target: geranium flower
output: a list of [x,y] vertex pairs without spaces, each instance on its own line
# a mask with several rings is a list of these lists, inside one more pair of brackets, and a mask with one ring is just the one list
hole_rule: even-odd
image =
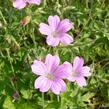
[[40,61],[36,60],[35,60],[31,66],[32,70],[33,73],[37,75],[39,75],[39,76],[35,81],[35,88],[40,90],[42,92],[48,92],[46,91],[50,90],[54,93],[57,94],[57,95],[66,90],[66,85],[64,81],[62,79],[67,77],[68,76],[65,70],[66,70],[66,65],[62,64],[63,65],[59,65],[60,61],[59,57],[57,55],[53,56],[50,54],[48,54],[45,59],[45,62],[44,63]]
[[22,9],[23,8],[28,4],[35,4],[39,5],[41,2],[41,0],[14,0],[13,3],[13,7],[17,8],[18,9]]
[[83,58],[77,56],[77,57],[74,58],[73,67],[71,63],[67,62],[64,63],[68,66],[67,68],[68,74],[69,72],[69,77],[67,78],[69,81],[76,82],[80,87],[88,85],[87,84],[85,78],[85,77],[89,77],[91,75],[90,71],[90,67],[86,66],[83,66],[84,62]]
[[48,45],[53,46],[53,47],[58,45],[59,43],[60,42],[65,45],[68,45],[73,42],[73,38],[68,34],[65,32],[68,32],[72,27],[73,29],[73,26],[72,21],[71,23],[69,19],[65,19],[61,21],[60,20],[59,16],[55,15],[56,16],[49,16],[48,20],[48,24],[42,23],[41,22],[39,30],[43,35],[47,35],[46,41]]

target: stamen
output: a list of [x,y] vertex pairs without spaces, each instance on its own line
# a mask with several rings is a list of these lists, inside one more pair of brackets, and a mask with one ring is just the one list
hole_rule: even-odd
[[49,79],[52,80],[54,79],[54,75],[49,73],[45,76]]
[[78,77],[79,75],[79,73],[77,72],[72,72],[72,74],[71,75],[75,77]]
[[55,31],[52,33],[53,37],[57,37],[59,33]]

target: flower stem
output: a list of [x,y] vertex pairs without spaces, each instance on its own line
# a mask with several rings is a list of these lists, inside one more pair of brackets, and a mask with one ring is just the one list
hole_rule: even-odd
[[42,92],[42,105],[43,109],[44,109],[44,92]]
[[3,20],[6,25],[7,23],[7,22],[4,16],[3,15],[2,11],[0,11],[0,15]]
[[57,100],[59,103],[60,100],[59,95],[57,95]]

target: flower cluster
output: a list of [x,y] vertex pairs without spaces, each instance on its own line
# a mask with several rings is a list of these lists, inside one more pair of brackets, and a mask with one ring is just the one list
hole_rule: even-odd
[[66,90],[66,85],[63,79],[66,79],[70,81],[75,82],[80,86],[83,87],[81,86],[86,86],[86,81],[84,77],[87,77],[91,75],[90,71],[90,67],[86,66],[83,66],[84,62],[83,58],[79,57],[78,56],[74,58],[73,67],[72,64],[66,61],[67,62],[65,62],[61,65],[59,65],[60,61],[59,56],[55,55],[55,56],[50,55],[52,54],[48,54],[45,59],[45,62],[42,62],[38,60],[35,60],[31,66],[32,70],[32,72],[39,76],[35,81],[35,88],[40,90],[42,92],[48,92],[46,91],[50,90],[54,93],[57,94],[57,95]]
[[[60,59],[58,55],[51,56],[53,55],[49,54],[46,57],[44,62],[37,60],[35,60],[31,66],[32,72],[37,75],[39,75],[39,76],[35,81],[35,88],[40,90],[42,92],[46,92],[49,90],[50,90],[57,95],[66,90],[66,84],[64,81],[64,79],[66,79],[72,82],[76,82],[80,87],[88,85],[87,84],[85,78],[85,77],[89,77],[91,75],[90,71],[90,67],[86,66],[84,66],[84,59],[81,57],[76,56],[74,59],[73,64],[73,65],[69,62],[67,62],[67,61],[60,65]],[[67,33],[70,30],[74,28],[74,26],[72,22],[68,19],[64,19],[62,20],[61,20],[58,15],[50,16],[48,18],[48,24],[42,23],[40,23],[39,28],[40,33],[46,36],[46,43],[50,46],[54,47],[59,45],[60,44],[67,45],[71,44],[74,40],[72,36]],[[13,2],[13,6],[18,9],[21,9],[25,7],[26,5],[31,4],[35,4],[39,5],[41,2],[41,0],[14,0]],[[27,16],[27,17],[22,20],[21,19],[21,24],[24,25],[28,24],[29,20],[30,22],[31,17]]]

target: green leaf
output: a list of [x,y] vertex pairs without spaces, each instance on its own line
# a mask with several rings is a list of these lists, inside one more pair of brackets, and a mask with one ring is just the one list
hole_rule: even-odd
[[4,102],[3,107],[3,108],[8,109],[16,109],[10,97],[8,96],[7,96]]
[[23,89],[20,91],[24,99],[29,99],[30,98],[31,92],[28,90]]
[[89,102],[90,98],[91,98],[96,94],[92,93],[86,93],[86,94],[82,96],[82,101],[84,101]]

